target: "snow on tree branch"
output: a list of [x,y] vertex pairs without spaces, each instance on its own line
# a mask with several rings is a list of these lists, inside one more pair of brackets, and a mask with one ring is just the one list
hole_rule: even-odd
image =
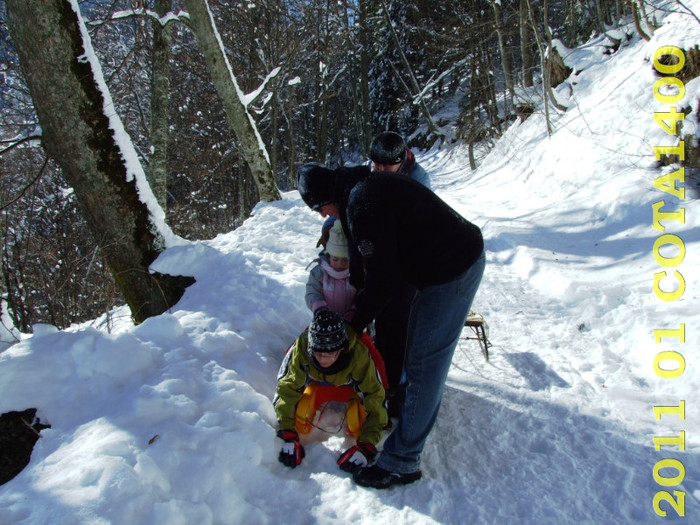
[[96,84],[102,95],[104,113],[107,118],[114,133],[114,139],[122,157],[126,171],[127,181],[135,180],[139,198],[147,206],[153,226],[164,240],[166,247],[183,244],[183,240],[174,234],[165,221],[165,212],[158,204],[149,184],[133,143],[116,111],[109,89],[104,78],[101,66],[95,52],[84,20],[80,12],[77,0],[70,0],[70,4],[77,16],[82,37],[84,54],[77,59],[90,64]]

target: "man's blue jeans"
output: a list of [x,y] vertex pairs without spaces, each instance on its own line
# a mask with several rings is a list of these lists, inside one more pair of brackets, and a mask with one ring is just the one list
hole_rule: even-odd
[[405,363],[406,383],[405,400],[397,426],[384,443],[383,449],[376,463],[380,467],[391,472],[411,473],[420,469],[420,456],[428,436],[436,420],[452,358],[467,316],[482,278],[485,266],[485,253],[463,274],[448,283],[427,287],[418,291],[412,305],[408,327],[407,353]]

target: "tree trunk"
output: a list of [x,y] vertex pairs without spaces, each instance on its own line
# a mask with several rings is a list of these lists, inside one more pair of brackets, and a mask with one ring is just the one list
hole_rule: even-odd
[[[149,175],[149,184],[160,206],[165,210],[167,209],[167,151],[169,139],[168,125],[169,121],[170,69],[170,61],[172,37],[172,29],[170,23],[164,26],[154,21],[153,46],[153,67],[151,87],[151,143],[152,151],[150,156]],[[155,11],[161,18],[171,10],[171,0],[155,0]]]
[[468,155],[470,167],[471,170],[474,171],[477,169],[477,166],[474,152],[475,140],[470,139],[468,142]]
[[602,34],[606,33],[605,29],[606,17],[600,4],[600,0],[595,0],[594,5],[595,15],[594,20],[595,18],[595,23],[599,32]]
[[543,24],[545,33],[544,37],[540,36],[538,30],[535,30],[536,38],[545,42],[541,45],[546,51],[546,56],[544,64],[545,68],[545,85],[549,94],[549,98],[557,110],[565,112],[567,108],[558,102],[552,90],[552,88],[557,86],[567,78],[572,72],[564,63],[562,58],[554,47],[553,40],[553,36],[550,29],[548,17],[549,9],[549,0],[542,0],[543,20]]
[[566,80],[572,74],[572,69],[565,64],[562,57],[552,43],[550,38],[550,44],[548,56],[548,60],[550,71],[550,87],[554,88]]
[[293,123],[294,119],[294,113],[297,103],[296,89],[294,85],[289,85],[288,103],[288,109],[281,101],[280,106],[281,112],[285,118],[287,133],[287,152],[288,180],[289,188],[296,188],[296,143],[297,137],[295,132]]
[[529,16],[529,23],[532,27],[535,35],[535,39],[538,47],[540,58],[540,65],[542,73],[542,88],[543,104],[548,137],[551,137],[552,131],[551,123],[549,115],[549,71],[546,60],[545,48],[541,37],[537,28],[535,16],[533,10],[531,0],[526,0]]
[[327,132],[327,114],[326,103],[327,89],[328,63],[329,63],[328,52],[329,41],[327,23],[324,7],[321,2],[317,2],[314,11],[314,20],[313,51],[311,60],[315,65],[314,70],[314,106],[313,110],[315,137],[315,158],[320,162],[326,161],[328,139]]
[[[514,95],[514,85],[510,54],[507,48],[505,31],[503,23],[503,16],[500,1],[491,0],[491,3],[494,13],[495,26],[496,30],[503,71],[507,92],[507,98],[512,108]],[[506,113],[509,112],[507,108]]]
[[577,37],[579,30],[578,26],[580,17],[577,14],[578,0],[567,0],[566,7],[566,16],[564,21],[565,31],[565,44],[571,48],[576,47],[577,43]]
[[166,311],[182,296],[185,286],[193,282],[192,278],[167,276],[149,273],[149,266],[162,250],[164,239],[147,204],[139,198],[148,189],[144,174],[135,172],[140,166],[127,169],[126,150],[119,145],[125,140],[113,126],[122,127],[117,116],[106,114],[106,108],[113,112],[105,84],[97,85],[102,72],[95,69],[94,55],[83,23],[78,14],[77,0],[7,0],[7,23],[20,60],[43,132],[42,139],[45,148],[61,167],[78,200],[87,223],[99,243],[101,252],[137,322]]
[[277,173],[278,159],[279,151],[278,147],[279,141],[280,115],[278,99],[278,91],[277,87],[274,87],[269,105],[270,111],[270,165],[273,173]]
[[[2,325],[5,318],[6,301],[3,299],[7,297],[4,273],[4,268],[0,265],[0,334],[4,331],[11,332],[11,327]],[[4,263],[4,258],[3,256],[5,247],[4,242],[4,219],[0,223],[0,251],[0,263]],[[0,354],[4,349],[3,342],[0,337]],[[0,216],[1,217],[5,216],[3,212]],[[9,320],[10,316],[8,312],[7,317]],[[0,177],[2,177],[2,173],[0,170]]]
[[404,52],[390,16],[388,9],[384,0],[381,0],[381,6],[389,29],[395,44],[402,63],[406,70],[407,76],[411,84],[411,89],[408,93],[416,100],[413,102],[418,104],[419,108],[425,119],[429,129],[437,138],[444,138],[444,134],[440,132],[432,117],[423,97],[419,86],[409,62]]
[[318,89],[316,99],[316,149],[316,158],[321,162],[326,162],[328,138],[328,112],[326,108],[326,92],[325,79],[319,67],[319,72],[317,75],[317,83]]
[[183,0],[189,12],[191,23],[199,48],[205,59],[214,84],[222,101],[228,119],[239,141],[242,154],[248,165],[258,189],[262,201],[272,201],[282,199],[280,194],[265,146],[257,130],[257,126],[244,101],[244,94],[240,89],[215,26],[208,0]]
[[646,41],[650,41],[650,37],[644,30],[641,25],[640,17],[639,12],[638,6],[636,2],[633,2],[633,16],[635,27],[642,38]]
[[360,102],[361,106],[360,110],[360,114],[362,125],[362,130],[360,138],[360,143],[363,155],[368,159],[372,137],[372,121],[369,80],[369,69],[371,57],[370,42],[369,11],[367,0],[359,0],[360,26],[359,32],[360,52]]
[[520,7],[519,18],[521,55],[523,79],[523,85],[526,87],[532,87],[534,84],[533,78],[534,60],[532,49],[532,29],[529,17],[528,0],[520,0]]

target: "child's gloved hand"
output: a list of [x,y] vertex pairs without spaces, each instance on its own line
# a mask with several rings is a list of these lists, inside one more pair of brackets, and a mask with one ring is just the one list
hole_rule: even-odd
[[337,462],[341,470],[348,472],[353,472],[359,468],[366,467],[370,461],[372,461],[377,454],[376,448],[372,444],[368,443],[358,442],[357,444],[346,451],[340,456]]
[[300,464],[305,455],[304,447],[300,444],[297,432],[289,430],[280,430],[276,433],[278,437],[285,441],[281,449],[279,456],[279,461],[290,468],[294,468]]

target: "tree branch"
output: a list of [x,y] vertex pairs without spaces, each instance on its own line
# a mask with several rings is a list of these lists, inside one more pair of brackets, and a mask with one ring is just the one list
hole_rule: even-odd
[[[16,197],[0,207],[0,211],[3,211],[8,208],[15,203],[22,199],[26,193],[42,176],[44,172],[49,160],[48,156],[46,156],[43,164],[35,178],[30,181],[30,183],[25,186],[17,197]],[[16,144],[0,152],[0,155],[15,146],[18,144]]]

